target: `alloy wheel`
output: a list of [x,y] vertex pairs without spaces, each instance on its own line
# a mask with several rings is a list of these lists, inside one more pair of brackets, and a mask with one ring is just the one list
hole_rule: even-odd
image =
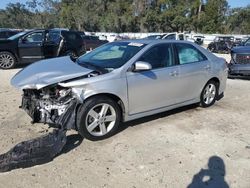
[[99,104],[90,109],[86,116],[85,125],[89,133],[94,136],[103,136],[110,132],[114,126],[116,122],[117,117],[115,109],[110,105],[106,103],[102,103],[100,104]]
[[203,96],[203,100],[206,105],[210,105],[215,99],[216,95],[216,86],[213,84],[211,83],[207,85],[204,91]]
[[4,69],[7,69],[12,67],[15,62],[14,58],[10,55],[8,54],[1,54],[0,57],[0,67]]

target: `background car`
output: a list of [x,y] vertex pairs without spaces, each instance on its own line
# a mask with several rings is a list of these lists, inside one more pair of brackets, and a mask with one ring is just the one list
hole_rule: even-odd
[[12,85],[24,91],[23,98],[22,107],[31,117],[34,123],[38,122],[43,123],[55,124],[63,129],[76,129],[84,137],[91,140],[98,140],[106,138],[113,135],[117,131],[121,121],[124,122],[183,106],[199,102],[202,107],[209,107],[222,97],[226,86],[227,72],[227,68],[225,60],[216,56],[199,46],[193,43],[181,41],[149,40],[129,40],[108,43],[80,57],[73,63],[69,57],[56,58],[35,63],[19,72],[11,81]]
[[[231,51],[231,60],[229,66],[228,64],[229,70],[229,77],[240,77],[242,76],[247,77],[245,76],[250,77],[250,40],[246,41],[245,43],[245,46],[234,47]],[[249,41],[249,44],[248,42]]]
[[17,64],[24,63],[32,63],[39,60],[49,58],[67,55],[71,55],[76,56],[82,55],[85,51],[83,47],[81,36],[77,32],[57,29],[45,30],[37,30],[25,31],[17,34],[5,40],[0,40],[0,68],[5,69],[14,68]]
[[187,40],[187,36],[183,33],[179,33],[175,32],[173,33],[169,33],[162,35],[161,39],[170,40]]
[[209,51],[217,53],[230,53],[231,48],[234,46],[234,37],[230,36],[216,36],[213,42],[210,43],[207,48]]
[[202,35],[192,35],[192,39],[193,38],[195,43],[199,45],[202,45],[204,41],[204,38],[206,38]]

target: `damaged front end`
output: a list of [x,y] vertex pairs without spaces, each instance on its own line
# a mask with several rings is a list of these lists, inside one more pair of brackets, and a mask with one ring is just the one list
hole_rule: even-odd
[[65,88],[57,85],[52,87],[53,86],[43,88],[39,90],[35,89],[23,89],[23,96],[22,101],[21,108],[25,110],[32,119],[32,123],[43,123],[48,124],[55,127],[64,129],[68,130],[71,129],[75,129],[75,120],[76,112],[77,100],[74,96],[71,88]]
[[56,85],[50,86],[37,90],[38,89],[24,89],[23,94],[22,103],[20,107],[25,110],[32,119],[32,123],[45,123],[57,128],[48,134],[40,137],[19,143],[7,152],[1,155],[0,156],[0,172],[6,172],[14,169],[21,168],[25,168],[40,164],[42,164],[50,161],[60,153],[66,144],[67,140],[66,132],[70,129],[75,129],[75,119],[76,115],[77,99],[74,95],[71,88],[66,88]]

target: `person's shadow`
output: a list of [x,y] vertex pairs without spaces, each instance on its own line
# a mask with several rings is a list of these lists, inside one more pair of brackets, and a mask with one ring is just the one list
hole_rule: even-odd
[[225,166],[224,162],[220,157],[216,156],[213,156],[209,158],[208,165],[208,169],[202,169],[196,174],[194,176],[191,183],[187,188],[229,188],[229,186],[225,180],[224,178],[226,174]]

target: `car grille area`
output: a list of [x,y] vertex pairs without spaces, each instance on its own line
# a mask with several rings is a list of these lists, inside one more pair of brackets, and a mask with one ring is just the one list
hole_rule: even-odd
[[237,54],[236,57],[236,63],[241,64],[250,64],[250,54]]

